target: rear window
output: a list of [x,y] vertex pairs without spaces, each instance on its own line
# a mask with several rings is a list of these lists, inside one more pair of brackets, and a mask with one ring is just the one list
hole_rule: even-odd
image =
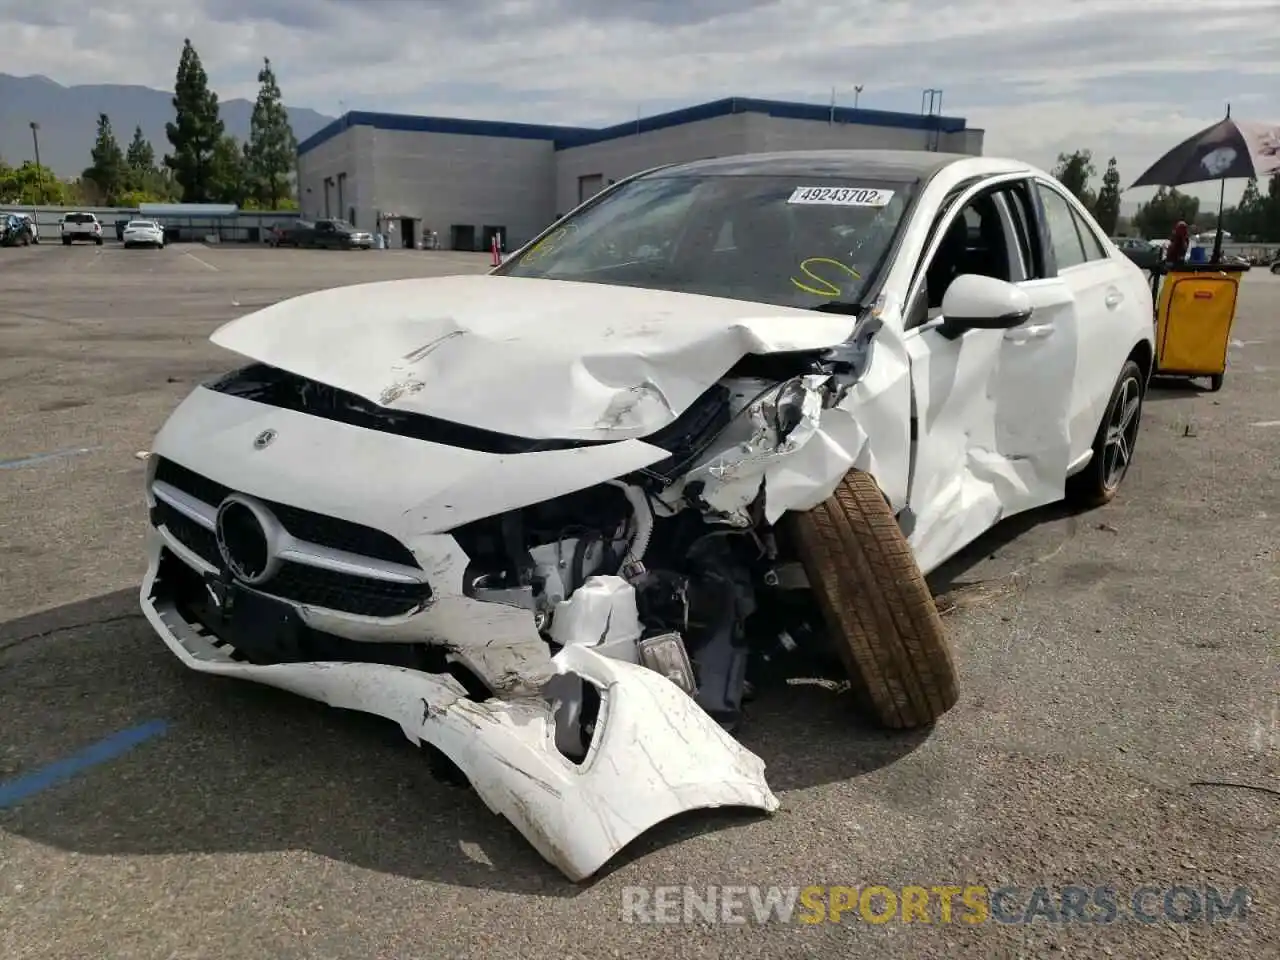
[[64,222],[80,224],[91,223],[96,222],[96,218],[93,214],[79,213],[74,213],[66,215]]

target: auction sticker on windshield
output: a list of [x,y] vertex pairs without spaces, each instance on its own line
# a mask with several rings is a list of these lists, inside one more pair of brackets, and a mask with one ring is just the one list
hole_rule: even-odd
[[797,187],[787,201],[792,204],[806,204],[875,207],[885,207],[894,196],[894,191],[870,188],[832,187],[826,186],[812,186],[808,187]]

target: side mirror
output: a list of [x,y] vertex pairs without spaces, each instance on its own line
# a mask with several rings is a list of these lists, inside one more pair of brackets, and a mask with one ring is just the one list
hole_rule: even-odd
[[946,289],[941,306],[943,318],[940,332],[949,338],[955,338],[968,329],[1008,329],[1021,325],[1032,315],[1033,305],[1027,293],[1011,283],[987,276],[972,274],[962,274],[954,279]]

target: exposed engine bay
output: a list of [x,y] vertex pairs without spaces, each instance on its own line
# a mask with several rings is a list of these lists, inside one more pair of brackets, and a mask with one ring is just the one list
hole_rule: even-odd
[[[764,517],[764,476],[754,476],[755,491],[731,507],[704,499],[706,484],[754,458],[774,456],[807,424],[811,430],[822,407],[838,401],[865,361],[868,333],[840,351],[748,358],[668,427],[645,441],[670,453],[666,459],[628,475],[550,500],[476,520],[450,530],[469,559],[462,586],[469,599],[526,609],[553,654],[587,633],[601,655],[647,667],[675,683],[728,732],[738,728],[744,701],[760,683],[785,677],[788,672],[835,664],[822,638],[821,617],[808,594],[805,573]],[[591,446],[586,442],[524,440],[382,407],[356,395],[257,363],[213,383],[216,391],[361,427],[493,453],[526,453],[557,446]],[[555,742],[565,756],[580,761],[589,747],[597,702],[590,685],[557,675],[546,695],[559,702]]]
[[[849,676],[848,632],[835,633],[829,599],[875,588],[808,581],[816,552],[807,512],[826,504],[851,472],[870,479],[869,495],[880,513],[905,504],[910,458],[910,379],[904,345],[884,330],[878,309],[853,316],[805,310],[759,312],[743,302],[595,285],[464,277],[429,280],[430,303],[486,304],[483,311],[384,319],[355,350],[345,300],[364,310],[382,294],[344,287],[282,303],[221,328],[212,339],[251,363],[190,393],[156,436],[147,470],[148,564],[140,592],[141,610],[170,651],[192,670],[266,684],[338,707],[387,717],[451,779],[460,774],[489,808],[509,819],[531,844],[573,880],[589,876],[644,830],[680,812],[722,806],[777,810],[760,758],[732,736],[755,689],[794,677]],[[549,311],[544,324],[571,324],[573,336],[556,338],[528,318],[530,303]],[[399,311],[418,301],[404,285],[391,284],[384,294]]]

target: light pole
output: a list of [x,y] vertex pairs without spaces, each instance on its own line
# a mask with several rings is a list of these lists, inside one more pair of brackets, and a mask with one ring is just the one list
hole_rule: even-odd
[[855,96],[854,105],[854,109],[858,109],[858,106],[860,94],[864,88],[864,86],[860,84],[854,87]]
[[[922,115],[926,112],[925,104],[928,103],[927,112],[928,117],[940,117],[943,91],[936,88],[930,88],[923,91],[922,100]],[[932,128],[928,137],[927,149],[931,151],[937,151],[940,141],[940,120],[936,120],[930,125]]]
[[37,178],[37,211],[39,205],[43,203],[43,173],[40,159],[39,148],[38,133],[40,126],[38,122],[34,121],[30,121],[29,125],[32,131],[34,152]]

